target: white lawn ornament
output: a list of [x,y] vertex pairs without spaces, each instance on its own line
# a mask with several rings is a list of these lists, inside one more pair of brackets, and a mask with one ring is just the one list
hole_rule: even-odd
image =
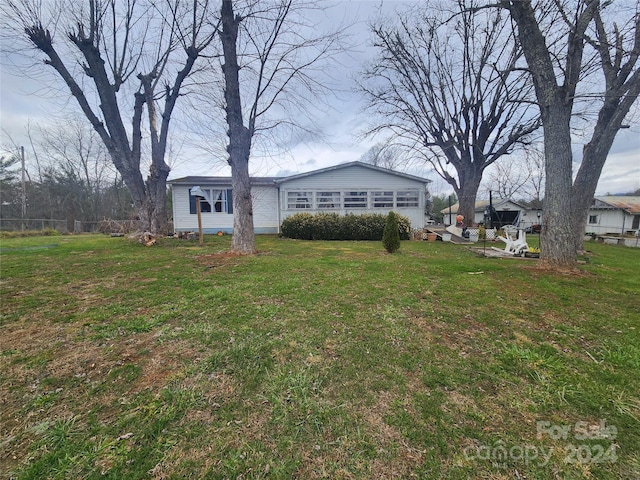
[[[526,241],[526,234],[523,230],[519,230],[516,238],[515,234],[516,230],[515,227],[510,227],[508,226],[504,228],[506,237],[499,236],[495,237],[505,243],[504,253],[512,255],[519,255],[529,250],[528,244]],[[496,248],[495,248],[497,250],[501,250]]]

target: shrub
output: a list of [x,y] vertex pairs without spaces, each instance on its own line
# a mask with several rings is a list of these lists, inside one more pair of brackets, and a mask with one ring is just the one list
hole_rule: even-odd
[[409,240],[411,231],[411,223],[408,217],[397,214],[395,214],[398,222],[398,227],[400,238],[400,240]]
[[386,222],[383,234],[382,242],[387,252],[392,253],[396,252],[400,247],[400,237],[398,227],[399,229],[397,214],[394,212],[389,212],[386,218]]
[[312,240],[312,229],[313,215],[306,213],[298,213],[284,220],[281,226],[281,235],[290,238],[308,240]]
[[[284,219],[281,226],[281,236],[289,238],[308,240],[373,240],[378,241],[382,239],[386,220],[386,216],[381,214],[364,214],[360,215],[350,214],[343,216],[336,213],[321,213],[313,215],[308,213],[298,213]],[[410,220],[406,217],[396,215],[398,222],[398,232],[401,239],[408,241],[411,229]]]

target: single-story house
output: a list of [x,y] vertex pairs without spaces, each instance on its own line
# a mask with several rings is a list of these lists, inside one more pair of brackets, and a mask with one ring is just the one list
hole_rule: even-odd
[[[313,214],[319,212],[344,214],[385,213],[394,211],[409,218],[413,229],[423,229],[425,222],[425,194],[430,180],[360,162],[352,162],[300,174],[284,177],[251,177],[255,233],[259,234],[278,233],[283,219],[296,213],[304,212]],[[198,231],[196,197],[190,193],[195,186],[200,187],[206,196],[200,201],[203,233],[233,233],[233,195],[231,177],[188,176],[168,181],[172,189],[174,231]]]
[[630,234],[637,235],[640,230],[640,196],[599,196],[594,198],[592,205],[589,209],[586,230],[586,234],[619,234],[617,235]]
[[[499,228],[505,225],[515,225],[525,229],[541,222],[538,214],[542,210],[531,209],[527,207],[509,199],[496,199],[491,202],[494,210],[492,221],[494,227]],[[481,224],[485,222],[485,212],[488,208],[490,204],[489,200],[477,200],[475,204],[474,213],[473,225]],[[455,224],[459,206],[459,202],[440,211],[444,214],[443,221],[445,225]],[[465,221],[466,225],[472,225],[466,219]]]

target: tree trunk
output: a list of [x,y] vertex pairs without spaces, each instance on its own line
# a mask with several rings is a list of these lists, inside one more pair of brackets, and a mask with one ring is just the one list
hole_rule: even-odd
[[572,228],[574,239],[574,243],[576,251],[580,251],[584,250],[584,237],[586,230],[588,212],[593,200],[596,188],[609,151],[609,147],[602,149],[594,145],[593,141],[583,147],[583,159],[574,182],[572,192]]
[[[623,85],[624,73],[616,72],[618,83],[617,88],[609,88],[609,94],[606,98],[605,105],[601,108],[591,140],[583,149],[583,157],[582,162],[573,185],[572,221],[575,246],[577,251],[584,250],[584,237],[588,214],[599,179],[607,158],[616,136],[626,116],[640,93],[640,70],[636,71]],[[637,32],[636,44],[640,47],[640,24],[636,26]],[[616,82],[610,81],[612,85]]]
[[559,103],[543,109],[544,140],[545,150],[545,194],[541,234],[541,264],[546,267],[566,269],[574,269],[577,261],[571,221],[572,203],[572,159],[570,129],[569,124],[571,111]]
[[161,157],[153,162],[146,184],[151,223],[149,231],[155,234],[162,235],[167,235],[168,231],[167,194],[166,181],[170,172],[170,168],[164,161],[164,151]]
[[590,0],[584,4],[582,11],[577,14],[575,26],[568,35],[566,61],[563,71],[564,78],[558,79],[556,70],[543,33],[537,21],[536,12],[531,1],[501,0],[501,5],[509,10],[512,18],[518,26],[518,34],[529,69],[532,75],[544,131],[545,159],[545,194],[541,234],[541,266],[556,269],[576,269],[577,259],[571,220],[572,216],[572,161],[570,123],[576,87],[580,77],[584,45],[584,33],[598,5],[598,0]]
[[457,194],[459,203],[458,214],[464,216],[464,222],[465,226],[470,227],[474,225],[475,221],[475,206],[477,194],[482,177],[482,171],[476,173],[472,169],[468,169],[459,173],[460,181],[460,188],[455,189]]
[[237,46],[238,26],[242,18],[234,16],[232,0],[223,0],[221,10],[222,31],[220,33],[223,48],[224,60],[223,70],[225,81],[226,118],[228,127],[229,144],[227,148],[229,155],[228,162],[232,168],[232,183],[234,224],[232,246],[233,251],[244,254],[252,254],[256,252],[250,180],[248,166],[251,144],[252,132],[243,123],[242,108],[239,79],[239,68],[236,50]]
[[[242,145],[238,149],[244,151],[241,158],[232,164],[232,186],[234,221],[232,244],[232,251],[245,254],[252,254],[256,253],[253,213],[250,179],[249,175],[248,166],[250,139],[246,138]],[[248,137],[247,133],[245,128],[245,137]]]
[[[123,181],[130,193],[134,208],[137,214],[140,225],[138,234],[145,231],[152,231],[152,226],[151,213],[149,207],[149,202],[144,181],[140,172],[134,169],[120,168],[116,162],[114,156],[119,154],[110,150],[110,154],[118,172],[121,174]],[[121,165],[123,160],[118,160]]]

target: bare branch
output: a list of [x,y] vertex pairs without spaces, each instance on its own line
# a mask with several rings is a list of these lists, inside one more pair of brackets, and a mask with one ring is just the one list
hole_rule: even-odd
[[[432,165],[440,176],[453,186],[466,209],[472,209],[465,216],[472,214],[476,192],[485,168],[527,141],[528,136],[539,127],[536,113],[530,108],[533,89],[526,72],[521,69],[522,52],[514,37],[510,23],[497,9],[480,8],[474,0],[460,0],[454,15],[436,15],[430,5],[407,12],[395,23],[389,21],[371,26],[379,57],[364,73],[359,85],[368,102],[368,109],[380,123],[370,128],[369,133],[389,132],[401,139],[407,148],[422,151],[422,157]],[[457,179],[452,176],[450,166],[455,168]]]

